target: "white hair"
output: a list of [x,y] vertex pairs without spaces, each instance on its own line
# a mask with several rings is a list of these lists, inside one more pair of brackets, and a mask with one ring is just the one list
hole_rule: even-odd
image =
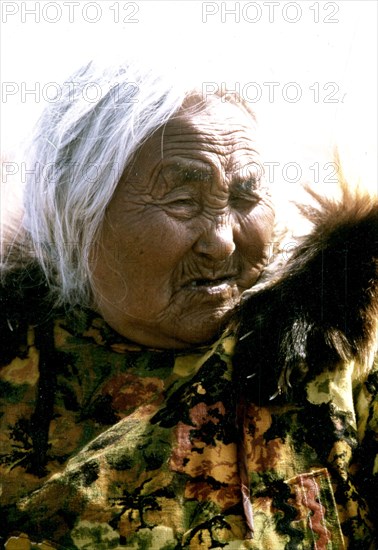
[[[90,252],[97,239],[109,202],[126,167],[141,144],[179,110],[188,95],[198,94],[199,86],[188,86],[174,75],[149,68],[137,63],[105,65],[92,61],[64,83],[59,91],[59,96],[47,106],[36,126],[26,160],[28,175],[24,192],[24,218],[23,225],[32,247],[32,254],[42,269],[54,298],[55,304],[63,304],[90,306],[91,297],[90,276]],[[219,94],[229,101],[236,101],[225,92]]]

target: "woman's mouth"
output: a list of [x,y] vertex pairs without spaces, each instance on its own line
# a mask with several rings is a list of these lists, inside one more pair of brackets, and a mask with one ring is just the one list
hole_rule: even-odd
[[190,282],[184,287],[189,290],[208,293],[213,294],[221,293],[227,291],[232,287],[236,285],[235,276],[224,276],[219,278],[209,279],[203,278],[195,279]]

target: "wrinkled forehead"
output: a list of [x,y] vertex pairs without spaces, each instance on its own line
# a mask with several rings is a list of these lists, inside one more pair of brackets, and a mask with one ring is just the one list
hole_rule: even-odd
[[257,128],[256,120],[253,112],[248,110],[243,101],[236,96],[231,100],[229,96],[224,96],[212,95],[205,98],[194,94],[186,98],[178,113],[168,121],[167,125],[173,125],[177,121],[185,122],[189,126],[200,131],[204,129],[208,126],[218,130],[228,131],[237,129],[242,130],[252,139],[254,138]]
[[228,102],[219,97],[209,99],[205,102],[199,102],[197,98],[189,97],[178,112],[151,136],[146,141],[141,147],[136,156],[136,161],[143,164],[145,170],[152,169],[158,164],[174,161],[183,163],[195,160],[205,162],[211,169],[220,170],[229,170],[231,165],[242,164],[245,157],[258,156],[258,146],[256,122],[252,114],[247,111],[242,104]]

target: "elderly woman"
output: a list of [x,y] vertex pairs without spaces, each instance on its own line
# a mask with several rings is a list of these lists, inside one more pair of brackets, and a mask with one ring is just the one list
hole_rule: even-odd
[[[310,212],[316,228],[303,244],[285,272],[269,282],[263,273],[273,232],[274,210],[259,158],[254,115],[236,94],[219,93],[203,98],[200,87],[180,86],[160,75],[133,66],[99,67],[92,62],[62,87],[62,96],[48,106],[39,122],[29,153],[29,177],[24,192],[24,210],[19,228],[6,228],[2,272],[1,362],[2,410],[1,426],[2,534],[6,550],[28,548],[103,549],[111,548],[194,549],[375,548],[374,521],[367,504],[376,512],[375,467],[377,417],[373,415],[377,376],[370,372],[377,304],[377,202],[344,191],[341,206],[316,197],[321,207]],[[329,261],[340,244],[349,245],[360,264],[352,292],[350,315],[356,319],[352,330],[345,329],[345,312],[337,306],[346,284],[332,279],[345,273],[345,255],[321,279],[328,312],[318,316],[320,261]],[[239,312],[234,316],[243,292],[253,287]],[[89,101],[88,85],[102,91]],[[356,239],[366,239],[364,251],[354,245]]]

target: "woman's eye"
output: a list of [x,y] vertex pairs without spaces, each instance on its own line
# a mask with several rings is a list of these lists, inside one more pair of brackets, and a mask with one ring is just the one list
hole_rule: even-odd
[[174,206],[183,207],[188,207],[193,206],[193,200],[188,198],[189,199],[178,199],[176,200],[171,202],[170,205]]
[[252,193],[250,194],[231,196],[230,199],[230,206],[237,210],[250,210],[259,202],[260,198],[257,194]]
[[196,204],[193,198],[180,198],[168,201],[167,201],[166,205],[171,208],[180,208],[184,209],[187,208],[192,209],[196,207]]
[[165,202],[164,207],[171,215],[187,219],[192,217],[196,214],[198,210],[198,206],[195,200],[190,197],[185,198],[180,198],[172,200]]
[[262,197],[263,192],[261,186],[260,178],[252,176],[248,179],[236,182],[230,189],[229,203],[232,208],[239,211],[250,211],[258,204]]

